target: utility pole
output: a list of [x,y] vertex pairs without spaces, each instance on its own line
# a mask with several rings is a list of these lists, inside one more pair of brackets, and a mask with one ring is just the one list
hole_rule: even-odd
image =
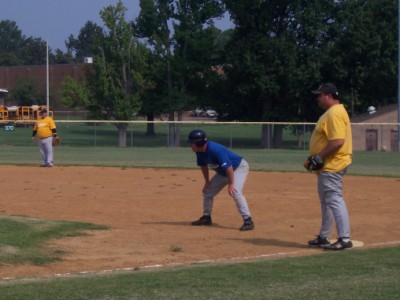
[[398,105],[398,126],[397,130],[398,146],[398,152],[400,152],[400,0],[398,0],[398,75],[397,73],[398,79],[398,93],[397,97]]
[[48,40],[46,43],[46,99],[47,111],[50,117],[49,108],[49,61]]

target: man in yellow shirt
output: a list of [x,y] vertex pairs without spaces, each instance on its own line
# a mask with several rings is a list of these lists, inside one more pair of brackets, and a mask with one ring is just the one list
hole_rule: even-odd
[[[319,119],[311,137],[309,150],[310,156],[304,163],[304,167],[310,171],[315,171],[318,177],[318,192],[320,200],[322,215],[322,221],[319,233],[315,239],[308,242],[309,246],[314,247],[321,247],[327,250],[341,250],[352,247],[353,245],[350,239],[350,223],[347,208],[342,194],[343,178],[348,168],[352,162],[352,135],[349,117],[343,105],[339,101],[338,92],[335,86],[330,83],[322,84],[317,90],[311,92],[318,95],[318,105],[326,111]],[[329,240],[335,223],[338,235],[338,240],[331,245]]]
[[53,147],[52,143],[53,141],[53,137],[57,136],[56,127],[53,119],[47,116],[47,110],[43,108],[40,112],[41,118],[36,121],[32,134],[32,142],[34,142],[37,133],[38,139],[38,144],[42,159],[41,167],[51,167],[54,165],[53,160]]

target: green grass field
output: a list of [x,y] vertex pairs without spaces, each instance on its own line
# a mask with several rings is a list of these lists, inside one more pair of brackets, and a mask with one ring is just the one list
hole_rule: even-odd
[[338,253],[326,253],[319,255],[254,262],[216,265],[198,265],[160,270],[124,272],[99,275],[79,275],[62,278],[43,278],[0,281],[0,299],[164,299],[331,299],[399,299],[400,291],[400,247],[364,250],[351,250]]
[[[181,168],[196,168],[195,159],[194,154],[188,146],[179,148],[155,147],[131,147],[127,148],[109,147],[73,147],[61,145],[55,149],[55,164],[68,166],[75,165],[89,165],[123,167],[140,167]],[[234,149],[234,151],[240,154],[249,162],[251,170],[264,171],[305,172],[303,165],[303,161],[308,157],[308,152],[303,150],[273,150],[251,149]],[[360,151],[353,154],[353,164],[349,170],[349,175],[400,177],[400,154],[396,152],[374,152]],[[14,146],[4,145],[0,147],[0,164],[23,165],[31,165],[35,166],[40,164],[40,154],[36,145],[20,146]]]
[[[55,159],[57,165],[93,165],[127,167],[156,167],[179,168],[195,168],[194,156],[187,144],[187,135],[193,128],[202,128],[213,140],[223,144],[239,154],[243,155],[250,164],[252,170],[267,171],[287,171],[304,172],[302,165],[304,160],[308,155],[308,142],[312,125],[308,125],[300,128],[305,131],[305,135],[300,140],[294,133],[299,126],[287,126],[283,132],[283,138],[282,149],[259,149],[261,126],[256,124],[218,124],[188,123],[180,124],[180,148],[167,148],[168,132],[168,127],[166,123],[154,123],[155,136],[146,136],[146,123],[139,123],[129,124],[127,132],[127,148],[117,148],[117,131],[114,125],[107,123],[88,124],[81,121],[72,124],[58,119],[57,129],[61,136],[62,141],[60,146],[56,148]],[[35,165],[40,164],[40,155],[36,145],[31,142],[32,127],[25,125],[20,125],[13,131],[0,130],[0,164]],[[354,153],[352,166],[348,173],[354,175],[387,176],[400,177],[400,156],[398,152],[372,152],[360,151]]]
[[[321,253],[313,256],[277,259],[243,263],[194,265],[169,269],[140,270],[136,271],[46,278],[0,279],[0,299],[339,299],[400,299],[400,248],[396,246],[378,249],[357,249],[336,253]],[[135,147],[115,148],[115,128],[95,129],[91,126],[76,128],[69,124],[68,132],[64,127],[63,139],[67,141],[55,149],[55,165],[93,165],[97,166],[169,168],[196,168],[194,156],[189,147],[171,148],[160,146],[167,139],[165,134],[154,138],[144,137],[142,128],[132,132],[132,142],[135,138]],[[35,264],[47,264],[57,257],[56,253],[46,253],[36,247],[45,240],[72,234],[68,229],[96,228],[97,225],[63,223],[59,228],[59,222],[36,220],[33,225],[29,220],[17,225],[14,219],[0,218],[0,265],[27,262]],[[250,164],[252,170],[264,171],[305,172],[302,165],[307,153],[306,149],[261,150],[253,143],[254,131],[242,128],[234,134],[233,147],[234,151],[244,156]],[[19,129],[13,133],[0,132],[0,164],[34,166],[40,164],[40,155],[36,145],[30,143],[30,128]],[[400,154],[393,152],[354,152],[353,165],[349,170],[349,175],[400,177]],[[23,241],[33,254],[32,259],[7,257],[4,250],[13,243],[18,246],[17,241]],[[229,127],[224,136],[208,128],[220,141],[231,144]],[[46,231],[38,236],[33,229],[46,227],[57,224],[50,234]],[[296,145],[296,141],[292,138],[290,145]],[[38,238],[24,238],[32,235]],[[87,138],[97,136],[97,140]]]
[[[247,124],[249,125],[237,124],[204,124],[200,122],[198,123],[185,123],[179,125],[180,131],[180,144],[185,147],[187,143],[187,135],[191,130],[199,128],[206,131],[209,137],[218,142],[232,148],[237,148],[256,149],[260,148],[260,143],[261,125]],[[92,123],[82,122],[70,123],[56,120],[57,131],[62,138],[62,142],[65,146],[80,147],[84,147],[93,146],[97,147],[105,146],[112,147],[118,144],[117,138],[118,134],[116,127],[110,123]],[[127,147],[166,147],[168,139],[168,123],[158,123],[154,124],[154,129],[155,135],[150,136],[146,135],[147,127],[145,123],[135,123],[129,125],[127,129]],[[26,146],[31,144],[32,126],[20,124],[12,131],[8,131],[0,130],[0,145]],[[288,126],[283,132],[283,137],[282,148],[287,149],[306,149],[310,135],[310,131],[307,131],[300,144],[297,136],[292,133],[296,130],[294,126]]]

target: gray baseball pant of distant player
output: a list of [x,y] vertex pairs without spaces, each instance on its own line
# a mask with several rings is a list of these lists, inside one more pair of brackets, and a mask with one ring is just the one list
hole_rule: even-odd
[[42,158],[42,165],[46,165],[53,166],[53,148],[52,143],[53,137],[51,136],[49,137],[41,139],[38,139],[38,144],[39,148]]
[[318,176],[318,191],[321,205],[322,217],[322,222],[320,232],[320,236],[326,238],[330,238],[335,222],[339,239],[340,238],[350,238],[350,224],[348,212],[345,201],[342,195],[343,177],[348,169],[346,168],[338,173],[330,172],[321,172]]
[[[244,219],[251,217],[246,199],[243,195],[243,188],[249,172],[249,165],[243,158],[242,161],[234,172],[234,183],[237,193],[233,197],[236,204],[238,210]],[[210,188],[204,193],[203,204],[204,215],[211,215],[212,211],[214,197],[228,184],[228,178],[217,173],[210,179]]]

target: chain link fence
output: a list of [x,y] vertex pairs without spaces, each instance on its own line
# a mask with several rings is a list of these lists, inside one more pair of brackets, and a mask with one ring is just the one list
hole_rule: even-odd
[[[173,134],[174,143],[172,147],[186,147],[188,133],[194,129],[201,129],[205,131],[210,139],[231,148],[256,149],[281,149],[304,150],[308,149],[310,137],[315,127],[315,123],[247,122],[226,122],[206,121],[202,120],[174,122],[164,121],[111,121],[71,120],[77,117],[71,114],[66,119],[60,120],[56,119],[57,131],[61,137],[63,146],[100,147],[104,146],[147,147],[171,147],[171,134]],[[355,151],[398,151],[398,123],[353,123],[352,127],[353,135],[353,147]],[[0,145],[22,146],[31,143],[31,138],[33,122],[16,122],[10,123],[1,123]]]

